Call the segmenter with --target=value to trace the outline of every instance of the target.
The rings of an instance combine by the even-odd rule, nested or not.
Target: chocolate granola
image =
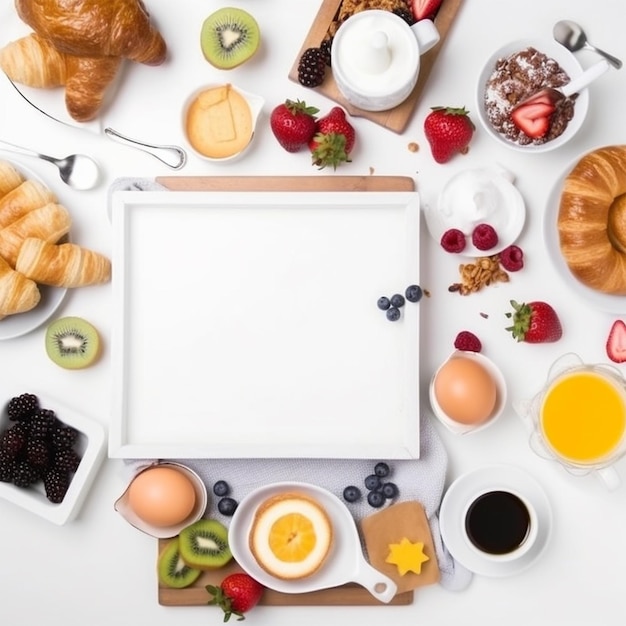
[[[570,77],[556,61],[533,47],[528,47],[505,58],[498,59],[494,69],[487,82],[484,95],[484,103],[488,120],[495,130],[509,140],[520,145],[542,144],[554,139],[562,134],[573,117],[576,95],[564,99],[557,106],[552,116],[549,131],[541,138],[530,138],[514,124],[510,115],[512,108],[521,101],[546,87],[556,88],[561,87],[570,81]]]

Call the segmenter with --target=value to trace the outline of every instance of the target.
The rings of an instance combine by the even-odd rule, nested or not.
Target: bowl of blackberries
[[[58,525],[64,524],[74,518],[86,496],[104,456],[105,432],[100,423],[58,402],[27,391],[11,396],[5,402],[0,415],[0,497],[9,501]]]

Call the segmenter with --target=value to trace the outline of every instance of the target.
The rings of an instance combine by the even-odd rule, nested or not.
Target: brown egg
[[[451,358],[442,366],[436,376],[434,383],[434,389],[435,397],[442,410],[450,419],[463,424],[477,425],[487,420],[492,414],[496,404],[497,393],[495,380],[482,364],[468,357],[460,355]]]
[[[128,497],[128,504],[135,514],[148,524],[160,527],[165,527],[181,523],[192,513],[196,502],[196,495],[194,487],[190,479],[181,472],[174,468],[157,466],[143,471],[134,478],[129,488]]]

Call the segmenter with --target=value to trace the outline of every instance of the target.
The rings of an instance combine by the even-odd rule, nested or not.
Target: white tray
[[[420,304],[407,303],[398,322],[389,322],[376,305],[379,296],[403,293],[407,285],[419,282],[419,194],[406,192],[118,192],[112,194],[114,324],[112,342],[114,381],[113,412],[108,455],[126,458],[235,458],[244,457],[371,458],[415,458],[419,457],[418,337]]]

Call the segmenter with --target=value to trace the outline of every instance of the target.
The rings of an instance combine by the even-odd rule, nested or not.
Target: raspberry
[[[39,408],[38,398],[33,394],[25,393],[11,399],[8,404],[8,415],[11,420],[16,421],[27,421]]]
[[[298,79],[301,84],[306,87],[316,87],[322,84],[325,76],[326,68],[326,62],[327,54],[320,48],[308,48],[303,53],[300,58],[298,66]]]
[[[454,342],[454,346],[457,350],[477,352],[481,352],[482,348],[482,345],[478,337],[470,331],[460,331],[456,337]]]
[[[515,245],[510,245],[499,253],[500,263],[505,270],[512,272],[518,271],[522,269],[524,264],[523,259],[523,252],[521,248]]]
[[[496,246],[498,242],[498,236],[494,228],[488,224],[479,224],[473,229],[472,236],[472,242],[475,247],[480,250],[488,250]]]
[[[466,248],[466,238],[464,233],[458,229],[448,229],[442,236],[440,242],[441,246],[448,252],[453,253],[460,253]]]

